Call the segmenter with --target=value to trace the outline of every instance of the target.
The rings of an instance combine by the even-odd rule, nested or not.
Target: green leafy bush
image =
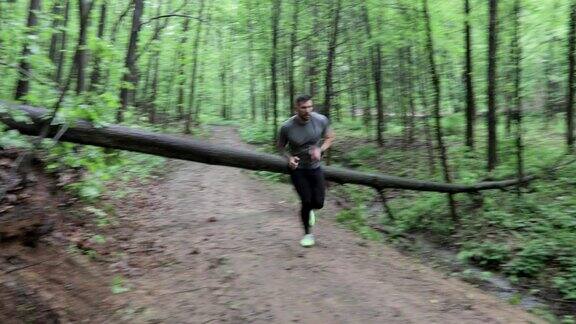
[[[462,249],[458,255],[458,259],[465,261],[474,263],[488,269],[498,269],[510,259],[511,253],[508,246],[502,243],[497,243],[485,242],[487,243],[472,244]]]
[[[507,274],[518,277],[536,277],[546,266],[548,261],[552,260],[555,255],[557,246],[554,241],[550,241],[546,239],[539,239],[527,242],[519,253],[517,253],[511,261],[504,265],[504,269]]]

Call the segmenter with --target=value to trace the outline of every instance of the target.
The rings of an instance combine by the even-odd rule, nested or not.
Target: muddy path
[[[256,179],[246,171],[231,168],[184,162],[172,162],[176,164],[166,180],[146,193],[152,199],[143,206],[133,206],[126,202],[120,212],[121,222],[132,224],[131,244],[142,248],[137,253],[127,254],[126,267],[138,264],[141,272],[127,279],[131,290],[122,294],[117,306],[118,321],[134,323],[288,323],[292,322],[309,323],[538,323],[542,321],[520,309],[455,279],[448,278],[404,256],[384,244],[364,241],[354,233],[338,226],[332,218],[336,207],[329,203],[326,209],[320,212],[315,231],[318,244],[314,248],[304,249],[299,246],[301,231],[297,216],[298,204],[297,198],[290,185],[268,183]],[[241,146],[237,134],[229,128],[217,127],[213,129],[213,141],[227,145]]]

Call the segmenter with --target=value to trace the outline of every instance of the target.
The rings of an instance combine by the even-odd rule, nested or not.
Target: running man
[[[304,230],[304,236],[300,242],[301,246],[308,247],[314,246],[315,242],[311,229],[315,222],[315,217],[313,209],[321,209],[324,203],[325,193],[324,177],[321,166],[322,153],[330,147],[334,139],[334,133],[330,127],[328,118],[318,113],[313,112],[313,102],[310,95],[301,95],[295,99],[296,114],[285,122],[281,127],[278,140],[278,150],[287,158],[292,182],[301,200],[301,219]],[[284,149],[288,144],[288,150]]]

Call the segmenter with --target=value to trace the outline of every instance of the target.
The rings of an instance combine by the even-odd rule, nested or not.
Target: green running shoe
[[[315,242],[313,234],[306,234],[301,240],[300,242],[301,246],[306,247],[312,247],[315,243]]]
[[[309,220],[309,226],[314,226],[316,221],[315,216],[315,214],[313,210],[310,211]]]

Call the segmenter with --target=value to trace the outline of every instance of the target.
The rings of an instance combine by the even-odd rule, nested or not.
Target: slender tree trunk
[[[367,130],[370,130],[372,125],[372,110],[371,91],[372,85],[370,81],[372,78],[370,74],[370,67],[368,55],[365,56],[361,58],[361,63],[364,82],[363,90],[364,103],[365,107],[363,111],[363,122]]]
[[[178,97],[176,106],[179,120],[184,122],[184,96],[185,92],[184,88],[185,84],[184,69],[185,65],[184,60],[184,47],[187,41],[187,37],[190,23],[190,19],[186,19],[183,25],[182,30],[180,44],[178,49],[177,60],[178,64],[179,64],[177,81],[178,83],[177,89],[178,91],[177,97]]]
[[[350,73],[348,79],[350,89],[348,92],[350,104],[350,116],[352,120],[356,120],[357,110],[357,90],[356,92],[357,84],[357,73],[358,69],[357,62],[353,57],[352,50],[348,50],[348,55],[347,59],[350,65]]]
[[[377,121],[376,136],[377,142],[380,146],[384,146],[384,140],[383,136],[384,128],[384,104],[383,91],[382,68],[382,52],[380,43],[377,42],[374,46],[375,47],[372,65],[373,76],[375,89],[377,109]]]
[[[487,89],[488,111],[487,117],[488,139],[488,163],[487,167],[488,171],[492,171],[496,167],[497,161],[497,127],[496,104],[496,92],[497,72],[496,68],[498,35],[497,26],[497,12],[498,0],[489,0],[489,13],[488,50],[488,82]]]
[[[76,72],[76,94],[79,95],[85,91],[85,75],[87,44],[87,34],[89,23],[91,8],[92,10],[93,1],[89,0],[78,0],[78,4],[80,9],[79,24],[79,32],[78,49],[75,56]]]
[[[199,20],[197,26],[196,33],[193,45],[192,54],[192,62],[190,79],[191,85],[190,84],[189,103],[189,109],[187,114],[187,118],[185,128],[185,133],[190,135],[191,130],[193,110],[193,106],[195,98],[196,82],[198,66],[198,57],[200,41],[202,30],[203,24],[201,20]],[[198,16],[202,19],[204,12],[204,0],[200,0],[200,6]]]
[[[568,55],[568,80],[566,102],[566,139],[569,152],[574,152],[574,115],[573,111],[574,101],[574,78],[576,54],[576,2],[573,2],[571,6],[571,10],[568,39],[569,46]]]
[[[382,72],[382,56],[381,45],[377,40],[373,40],[369,18],[368,9],[365,1],[363,4],[363,14],[365,27],[369,42],[372,43],[370,51],[372,70],[372,76],[374,85],[374,89],[376,97],[377,111],[377,117],[376,138],[378,145],[383,146],[384,144],[383,134],[384,128],[384,104],[382,91],[383,87]]]
[[[64,20],[61,32],[59,48],[56,54],[57,69],[56,71],[55,82],[62,86],[62,82],[61,82],[64,71],[64,69],[66,58],[67,34],[66,29],[68,25],[69,19],[70,4],[70,0],[66,0],[64,10]]]
[[[97,86],[99,85],[101,73],[101,63],[102,59],[101,55],[95,55],[94,64],[90,79],[90,84],[89,91],[95,91]],[[97,37],[99,41],[103,41],[105,32],[107,11],[107,0],[106,0],[101,3],[100,10],[100,14],[98,26]]]
[[[219,74],[220,78],[221,98],[221,112],[220,114],[223,119],[228,120],[228,87],[227,83],[228,75],[227,77],[228,68],[227,63],[228,65],[228,58],[226,54],[227,49],[224,47],[223,40],[224,36],[220,30],[218,33],[218,40],[221,60],[220,61],[220,70]]]
[[[408,69],[406,62],[407,60],[407,54],[406,47],[402,47],[397,50],[398,54],[398,65],[399,69],[397,73],[398,79],[396,83],[398,87],[398,96],[399,105],[401,109],[402,127],[402,149],[406,151],[408,144],[408,104],[407,99],[410,94],[407,83],[408,83],[407,69]]]
[[[62,13],[63,15],[64,4],[62,0],[54,1],[51,12],[53,21],[52,22],[52,28],[54,31],[51,37],[49,52],[49,58],[55,65],[57,62],[57,55],[59,43],[62,34],[59,29],[62,25],[63,21]]]
[[[127,17],[130,10],[134,5],[134,1],[133,0],[129,0],[128,4],[126,7],[120,14],[113,24],[110,33],[110,41],[111,45],[115,45],[117,37],[118,31],[124,20]],[[110,77],[110,75],[111,71],[109,67],[106,71],[103,84],[108,84]]]
[[[288,78],[289,82],[288,87],[289,87],[288,104],[288,115],[291,115],[293,110],[294,102],[296,96],[295,89],[295,50],[298,45],[297,36],[298,36],[299,16],[299,0],[293,0],[293,9],[291,34],[290,38],[289,63],[289,74]]]
[[[436,133],[436,138],[440,154],[441,161],[443,169],[444,179],[446,183],[452,183],[446,147],[444,143],[441,121],[441,88],[440,79],[436,70],[436,65],[434,55],[434,50],[430,17],[428,6],[428,0],[424,0],[424,13],[426,26],[427,42],[426,46],[428,50],[429,64],[430,73],[434,90],[434,114]],[[453,194],[448,194],[448,198],[451,216],[452,220],[456,226],[459,222],[456,210],[456,203]]]
[[[248,41],[248,53],[249,75],[250,80],[249,85],[250,98],[251,110],[251,120],[255,121],[257,116],[256,109],[256,72],[255,74],[256,66],[254,60],[254,39],[253,35],[254,31],[253,23],[252,4],[251,0],[248,3]]]
[[[277,57],[279,29],[280,18],[281,12],[281,0],[274,0],[273,3],[271,19],[272,29],[272,50],[270,66],[271,70],[271,90],[272,100],[273,122],[273,126],[274,142],[277,138],[278,126],[278,106],[277,108],[278,101],[277,78]]]
[[[144,0],[134,0],[134,9],[129,43],[125,60],[125,67],[127,71],[123,76],[122,84],[120,94],[120,99],[121,107],[118,109],[116,119],[119,124],[124,120],[124,113],[128,106],[132,103],[134,96],[134,90],[137,86],[138,81],[137,68],[135,62],[141,19],[144,8]]]
[[[309,95],[313,97],[318,96],[317,81],[318,70],[316,65],[317,51],[314,46],[314,42],[311,40],[306,42],[306,46],[307,48],[306,52],[308,65],[307,77],[308,81]],[[313,34],[312,39],[314,39],[314,36],[318,37],[320,32],[320,22],[318,6],[318,2],[313,2],[311,5],[312,17],[313,20],[312,24]]]
[[[522,81],[522,69],[521,65],[522,55],[522,47],[520,41],[521,21],[520,23],[521,0],[516,0],[514,4],[514,31],[512,49],[513,58],[515,67],[514,84],[515,111],[516,131],[516,144],[517,166],[517,176],[520,180],[524,175],[523,152],[522,125],[522,95],[521,91]],[[519,197],[521,194],[521,184],[518,184],[517,191]]]
[[[15,94],[15,100],[20,100],[29,93],[29,79],[28,75],[31,71],[31,67],[29,61],[29,57],[31,54],[29,40],[32,37],[28,37],[25,43],[23,48],[19,65],[19,69],[20,73],[17,82]],[[31,36],[37,34],[36,27],[38,24],[38,19],[37,14],[41,9],[41,0],[30,0],[27,22],[27,34]]]
[[[466,144],[470,149],[474,149],[474,131],[476,110],[473,80],[472,44],[470,20],[470,0],[465,0],[465,73],[466,95]]]
[[[200,117],[203,100],[205,95],[201,88],[200,88],[196,97],[193,121],[194,121],[195,125],[199,125],[201,122]],[[204,74],[204,65],[201,61],[200,63],[198,75],[198,82],[200,85],[204,84],[205,80]]]
[[[424,130],[426,145],[427,157],[428,159],[429,173],[431,177],[434,177],[436,173],[436,161],[434,149],[433,138],[430,125],[429,116],[430,111],[424,85],[424,81],[419,77],[419,93],[421,101],[425,115],[423,119],[424,126]]]
[[[332,29],[328,46],[327,57],[326,77],[325,82],[325,92],[324,111],[324,115],[329,118],[331,117],[333,91],[333,69],[334,63],[336,59],[336,53],[339,29],[339,25],[341,6],[341,0],[335,0],[336,2],[335,7],[333,12]]]
[[[158,92],[159,74],[159,67],[160,63],[159,60],[160,56],[159,53],[156,53],[154,63],[153,73],[152,80],[151,89],[151,93],[148,104],[149,109],[148,112],[148,116],[149,122],[153,124],[157,122],[157,113],[156,100]]]
[[[554,67],[555,49],[554,43],[557,42],[555,36],[547,42],[548,51],[547,49],[547,57],[545,63],[544,71],[546,78],[546,88],[545,111],[545,118],[544,129],[548,128],[551,121],[558,108],[558,82],[553,79],[553,74],[555,71]]]
[[[414,136],[416,124],[415,125],[416,113],[416,107],[414,97],[415,90],[414,87],[414,73],[413,64],[414,66],[413,57],[413,52],[411,44],[407,49],[408,66],[407,71],[408,69],[408,97],[410,113],[410,118],[408,128],[409,126],[408,135],[408,143],[412,144],[414,141]]]
[[[155,123],[156,119],[156,108],[155,103],[158,83],[159,65],[159,61],[160,51],[157,45],[155,46],[150,53],[149,58],[148,67],[146,71],[146,78],[141,96],[142,104],[145,109],[148,116],[148,121],[151,123]],[[154,30],[153,35],[149,42],[150,43],[160,40],[162,30],[164,25],[160,25],[160,20],[156,20],[154,24]],[[157,7],[156,16],[160,16],[162,12],[162,8],[163,4],[162,0],[157,1]],[[137,55],[136,61],[143,54],[141,53]]]

